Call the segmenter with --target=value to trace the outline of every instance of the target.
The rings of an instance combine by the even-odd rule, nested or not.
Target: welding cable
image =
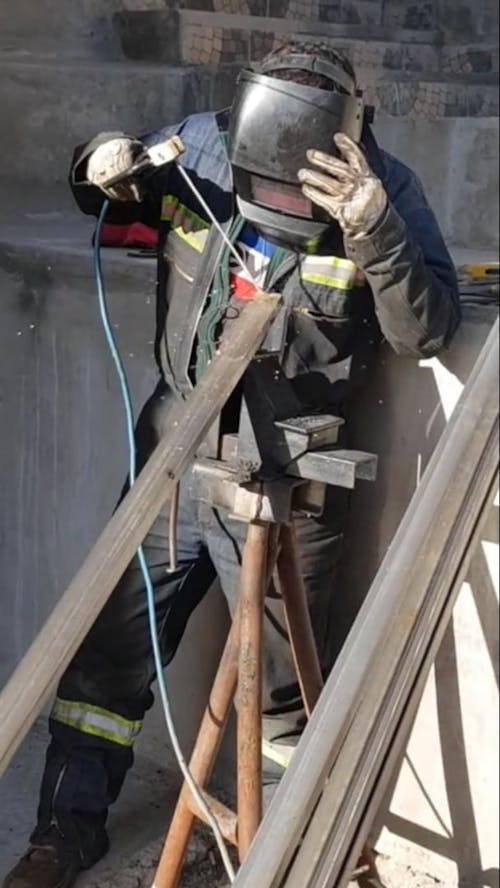
[[[180,163],[176,163],[176,167],[179,172],[214,226],[222,237],[234,258],[246,275],[248,280],[254,285],[256,290],[260,289],[257,281],[255,277],[250,271],[236,247],[231,241],[222,226],[216,218],[205,200],[188,173]]]
[[[136,552],[142,574],[146,591],[151,639],[157,680],[166,724],[173,750],[185,781],[199,809],[203,814],[214,835],[228,878],[231,884],[235,881],[235,872],[217,821],[207,805],[201,790],[192,775],[181,749],[173,718],[171,705],[163,670],[154,598],[154,590],[143,548],[141,545]],[[107,344],[117,372],[125,414],[129,456],[129,482],[131,487],[136,479],[136,457],[133,410],[128,381],[122,360],[113,334],[109,315],[106,292],[102,268],[100,244],[102,227],[109,205],[109,201],[104,201],[96,226],[93,253],[96,284],[100,315]]]

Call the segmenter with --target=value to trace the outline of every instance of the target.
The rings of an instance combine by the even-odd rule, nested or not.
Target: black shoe
[[[5,878],[1,888],[71,888],[75,883],[81,869],[76,858],[69,858],[63,859],[53,847],[49,846],[38,847],[32,846],[9,874]]]

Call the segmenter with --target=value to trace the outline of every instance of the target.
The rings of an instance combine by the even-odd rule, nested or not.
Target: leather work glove
[[[334,136],[334,141],[343,159],[315,150],[308,150],[307,155],[309,162],[324,172],[302,168],[298,175],[304,195],[315,204],[328,212],[340,225],[345,235],[351,238],[363,238],[373,230],[382,217],[388,203],[388,199],[382,182],[371,170],[361,149],[345,134],[339,133]]]
[[[140,155],[144,153],[144,146],[140,141],[127,137],[118,137],[105,142],[92,152],[87,162],[87,178],[88,182],[98,187],[112,200],[127,202],[133,201],[141,202],[144,193],[142,187],[137,181],[130,177],[108,188],[104,187],[102,183],[123,172],[129,170]]]

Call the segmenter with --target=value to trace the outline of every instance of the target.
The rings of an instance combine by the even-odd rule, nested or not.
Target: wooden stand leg
[[[239,652],[239,621],[237,613],[233,622],[218,669],[207,708],[205,712],[190,763],[190,771],[199,786],[203,788],[208,780],[212,771],[236,690]],[[154,881],[155,888],[174,888],[178,885],[188,845],[195,821],[195,816],[191,809],[196,807],[192,802],[189,788],[184,783],[174,814]]]
[[[267,575],[269,525],[253,523],[249,525],[242,561],[239,606],[240,610],[240,652],[238,676],[237,749],[238,773],[237,788],[238,810],[238,845],[240,860],[244,859],[258,829],[262,816],[262,636],[263,606]]]

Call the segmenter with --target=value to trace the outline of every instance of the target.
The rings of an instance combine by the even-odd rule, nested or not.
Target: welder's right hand
[[[94,150],[87,162],[87,181],[100,188],[109,199],[124,202],[141,202],[144,195],[141,185],[130,176],[110,187],[106,187],[105,183],[114,177],[130,170],[137,159],[144,151],[144,145],[139,141],[125,136],[112,139],[104,143]]]

